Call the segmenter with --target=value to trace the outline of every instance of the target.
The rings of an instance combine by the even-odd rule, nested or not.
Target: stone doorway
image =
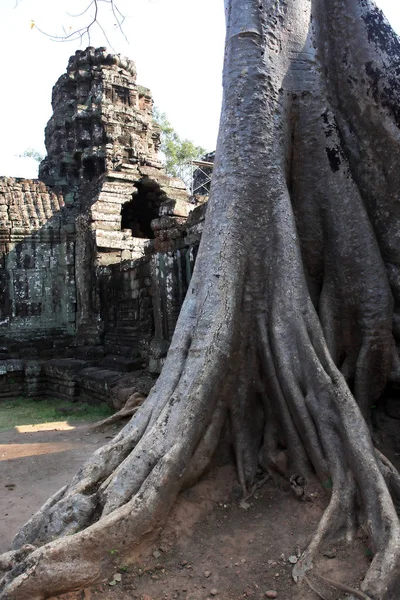
[[[158,218],[159,214],[159,207],[161,203],[165,198],[158,184],[154,181],[148,178],[144,178],[135,184],[136,189],[132,196],[132,200],[122,205],[121,214],[121,230],[131,230],[132,236],[137,238],[154,239],[154,233],[151,227],[152,220]]]

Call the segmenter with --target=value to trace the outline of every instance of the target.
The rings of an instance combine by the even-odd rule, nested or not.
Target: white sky
[[[179,134],[210,150],[215,149],[222,93],[221,87],[224,40],[224,15],[223,0],[115,0],[126,17],[124,28],[129,44],[113,26],[113,21],[104,21],[105,28],[115,51],[127,56],[137,63],[138,83],[151,89],[156,104],[167,116]],[[30,159],[17,158],[25,149],[32,148],[44,154],[44,127],[51,114],[51,89],[60,75],[65,72],[69,56],[79,47],[79,42],[58,43],[50,40],[30,25],[32,20],[42,29],[50,33],[62,33],[61,27],[76,29],[78,20],[67,15],[80,13],[89,0],[0,0],[0,34],[2,91],[0,95],[0,175],[6,175],[33,178],[37,173],[37,163]],[[400,33],[400,0],[377,0],[395,29]],[[100,31],[92,30],[92,46],[109,46]],[[85,39],[81,47],[85,48],[89,43]]]

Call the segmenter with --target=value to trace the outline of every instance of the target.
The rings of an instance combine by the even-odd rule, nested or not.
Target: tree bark
[[[113,561],[103,548],[114,547],[126,564],[134,560],[136,551],[159,531],[179,491],[197,480],[209,464],[227,419],[230,423],[239,479],[244,493],[253,482],[257,468],[280,470],[288,479],[316,474],[323,484],[332,486],[331,498],[313,539],[293,571],[296,581],[307,575],[320,544],[333,537],[351,539],[360,523],[367,528],[375,554],[361,588],[372,600],[390,600],[400,596],[400,526],[392,498],[400,498],[400,476],[388,460],[374,449],[368,425],[370,406],[381,394],[389,378],[398,379],[396,341],[400,341],[399,212],[400,42],[371,0],[226,0],[227,26],[223,105],[210,202],[199,254],[163,372],[147,400],[114,440],[94,454],[68,485],[57,493],[20,531],[14,541],[14,551],[0,561],[6,571],[0,585],[0,600],[37,600],[93,583],[113,571]]]

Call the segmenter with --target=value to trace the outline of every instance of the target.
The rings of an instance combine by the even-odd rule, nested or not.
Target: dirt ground
[[[9,550],[11,541],[19,527],[30,518],[43,503],[59,488],[66,484],[88,456],[97,448],[104,444],[110,433],[92,433],[86,424],[71,425],[65,422],[23,426],[7,431],[0,432],[0,553]]]
[[[235,473],[231,466],[215,468],[205,479],[192,489],[182,493],[163,533],[135,567],[124,568],[115,555],[115,571],[121,575],[121,581],[112,586],[108,582],[77,593],[58,596],[57,600],[236,600],[247,598],[256,600],[271,597],[281,600],[337,600],[348,596],[333,590],[314,578],[311,583],[322,595],[315,594],[307,584],[296,585],[291,578],[291,562],[307,544],[320,518],[326,498],[316,496],[315,501],[303,503],[289,493],[280,491],[273,482],[269,482],[243,506],[235,481]],[[357,587],[368,564],[363,540],[357,540],[351,549],[331,545],[325,549],[330,558],[322,556],[317,566],[318,572],[332,579]],[[267,596],[267,592],[276,594]]]
[[[302,502],[295,498],[290,489],[282,489],[270,480],[243,504],[233,468],[227,465],[216,467],[195,487],[182,493],[160,537],[134,567],[124,567],[113,548],[103,549],[115,556],[116,578],[77,593],[58,596],[58,600],[210,600],[214,598],[222,600],[275,597],[281,600],[335,600],[349,596],[334,590],[315,577],[310,582],[320,595],[313,592],[307,584],[295,585],[291,576],[292,562],[306,545],[315,529],[327,500],[326,493],[316,485],[309,488],[310,501]],[[110,437],[110,432],[94,432],[82,423],[71,429],[64,423],[43,425],[0,433],[0,552],[8,550],[12,538],[17,530],[51,494],[68,481],[86,457]],[[357,588],[369,561],[367,544],[360,537],[350,547],[326,546],[314,572]]]

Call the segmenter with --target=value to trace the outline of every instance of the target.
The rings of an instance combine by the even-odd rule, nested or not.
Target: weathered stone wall
[[[74,209],[66,207],[63,196],[40,182],[0,177],[0,276],[2,295],[0,306],[0,338],[4,346],[6,339],[13,338],[18,344],[22,341],[29,342],[24,349],[31,344],[47,338],[51,335],[56,337],[75,333],[76,300],[74,267],[75,261],[74,235]]]
[[[172,337],[183,301],[187,291],[193,270],[200,240],[207,204],[192,208],[186,218],[180,215],[184,212],[181,203],[167,203],[161,211],[165,213],[152,223],[155,233],[155,238],[153,246],[154,251],[151,257],[152,310],[154,322],[154,335],[150,345],[149,370],[154,373],[160,372]]]
[[[103,333],[102,344],[95,346],[75,345],[78,338],[61,338],[57,340],[50,336],[40,340],[40,344],[22,342],[14,344],[19,358],[10,359],[8,352],[0,358],[0,399],[21,395],[37,397],[45,395],[74,400],[80,398],[90,402],[107,401],[113,403],[113,386],[125,374],[134,372],[126,386],[139,386],[144,393],[148,388],[142,388],[143,368],[157,375],[161,370],[191,276],[201,235],[206,208],[205,204],[194,209],[187,219],[176,215],[163,216],[151,223],[155,229],[155,239],[147,241],[143,257],[99,267],[97,275],[100,318]],[[151,384],[146,380],[146,386]]]
[[[206,205],[202,205],[197,208],[191,206],[187,213],[189,218],[171,214],[160,217],[152,221],[155,238],[147,241],[143,247],[144,255],[138,259],[124,261],[103,267],[99,273],[101,321],[104,325],[104,346],[107,354],[123,356],[131,360],[137,358],[137,365],[148,361],[150,371],[156,373],[160,370],[169,345],[190,280],[200,240]],[[184,209],[182,203],[167,201],[160,210],[171,212],[176,211],[182,213]]]
[[[148,256],[137,260],[121,262],[108,268],[101,277],[101,295],[102,317],[105,329],[104,342],[105,350],[107,354],[123,356],[130,359],[141,357],[146,351],[154,332],[153,322],[151,290],[151,277],[150,266]],[[144,362],[142,357],[137,364]]]
[[[77,331],[78,337],[86,343],[99,344],[105,331],[105,324],[101,314],[101,304],[104,300],[100,293],[101,280],[108,267],[121,265],[144,257],[147,251],[151,251],[151,241],[155,235],[151,225],[164,206],[177,205],[185,208],[186,215],[193,206],[188,204],[186,191],[182,181],[166,176],[162,170],[148,165],[140,165],[122,164],[118,171],[108,172],[99,178],[95,194],[88,209],[78,217],[76,251],[79,260],[77,264],[77,290],[78,298]],[[131,345],[136,342],[133,335]]]
[[[54,86],[52,101],[54,111],[46,129],[47,156],[40,166],[40,182],[0,178],[0,278],[2,293],[0,300],[0,397],[48,394],[65,398],[107,399],[112,384],[124,373],[146,369],[158,374],[163,363],[190,279],[200,238],[205,207],[190,203],[183,181],[167,176],[157,158],[160,132],[152,117],[152,99],[149,90],[137,85],[134,63],[100,49],[89,48],[72,56],[66,72]]]

